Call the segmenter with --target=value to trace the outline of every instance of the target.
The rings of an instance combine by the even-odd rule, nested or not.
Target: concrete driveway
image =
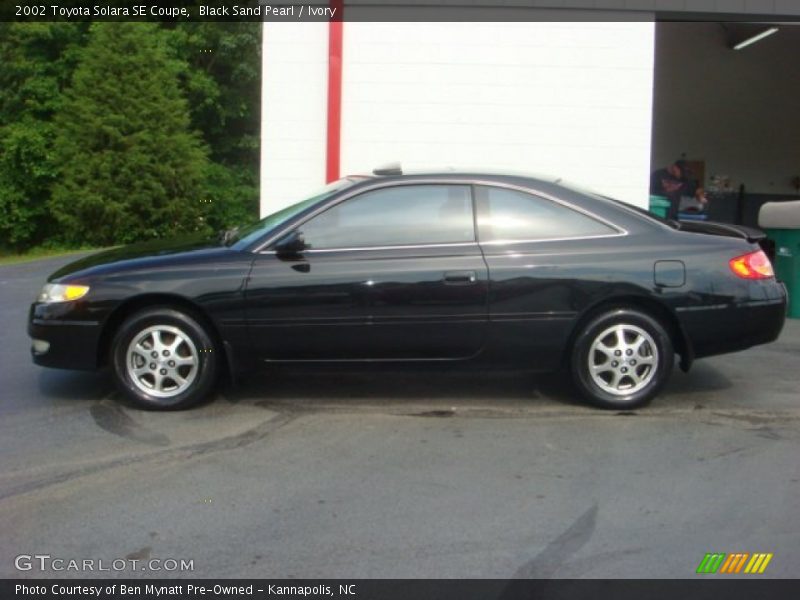
[[[0,268],[0,577],[84,576],[301,577],[481,577],[691,578],[706,552],[774,552],[764,577],[796,577],[800,549],[800,321],[789,321],[781,339],[772,345],[698,362],[689,375],[676,370],[666,391],[649,408],[633,413],[606,413],[578,404],[560,378],[483,372],[282,370],[251,377],[239,387],[222,389],[216,400],[195,410],[164,414],[135,411],[118,403],[108,375],[42,369],[31,364],[25,325],[27,308],[49,273],[70,259],[51,259]],[[139,561],[135,567],[99,572],[16,570],[15,556],[41,554],[67,560]],[[149,559],[192,560],[193,570],[167,573],[149,569]]]

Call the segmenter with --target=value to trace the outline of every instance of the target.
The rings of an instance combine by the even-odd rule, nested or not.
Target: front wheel
[[[674,351],[668,334],[658,321],[645,313],[632,309],[615,309],[604,313],[593,319],[578,337],[573,348],[571,366],[573,381],[583,396],[600,407],[611,409],[634,409],[645,405],[657,394],[666,382],[672,370],[674,359]]]
[[[113,372],[116,383],[125,396],[140,408],[162,410],[170,410],[186,408],[199,402],[208,395],[216,380],[218,358],[210,335],[197,319],[187,313],[167,307],[156,307],[143,310],[129,317],[121,326],[112,342]]]

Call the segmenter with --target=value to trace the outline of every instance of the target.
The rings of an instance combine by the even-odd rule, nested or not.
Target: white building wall
[[[261,142],[261,214],[266,215],[292,203],[313,188],[323,184],[325,176],[325,154],[327,111],[328,27],[325,23],[282,23],[264,24],[263,35]]]
[[[653,82],[654,24],[646,22],[618,23],[590,22],[446,23],[373,23],[344,22],[341,174],[370,172],[376,165],[397,160],[410,167],[480,167],[532,172],[560,177],[641,206],[647,203]],[[279,24],[265,25],[262,131],[262,215],[302,198],[324,183],[327,104],[327,24]]]
[[[376,165],[397,160],[408,166],[446,166],[520,170],[560,177],[644,207],[648,197],[654,49],[654,24],[646,22],[621,23],[547,22],[489,23],[365,23],[345,22],[342,124],[342,173],[369,172]]]

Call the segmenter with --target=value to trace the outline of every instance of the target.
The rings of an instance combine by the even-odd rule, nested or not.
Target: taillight
[[[734,274],[741,278],[755,280],[762,279],[766,279],[774,277],[774,270],[767,256],[761,249],[729,260],[729,265]]]

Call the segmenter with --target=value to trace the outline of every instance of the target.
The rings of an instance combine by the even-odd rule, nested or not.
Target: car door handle
[[[444,283],[447,285],[471,285],[476,283],[477,279],[475,271],[452,271],[444,273]]]

